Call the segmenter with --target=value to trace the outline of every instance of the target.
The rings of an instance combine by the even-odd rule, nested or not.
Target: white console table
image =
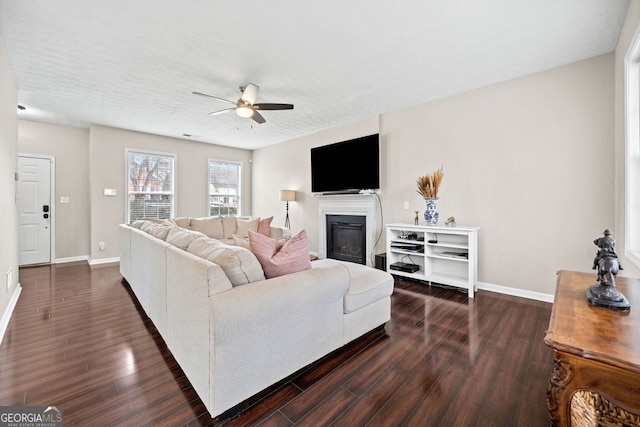
[[[386,224],[386,257],[387,271],[392,274],[466,289],[470,298],[474,298],[474,293],[477,289],[477,236],[479,227],[453,227],[421,226],[406,224]],[[395,263],[404,263],[407,269],[399,270],[392,267]],[[411,264],[415,266],[416,271],[410,271]]]

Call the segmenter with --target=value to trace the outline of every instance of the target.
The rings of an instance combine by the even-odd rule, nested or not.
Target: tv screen
[[[334,192],[367,190],[380,188],[379,169],[379,133],[311,149],[311,182],[312,192]]]

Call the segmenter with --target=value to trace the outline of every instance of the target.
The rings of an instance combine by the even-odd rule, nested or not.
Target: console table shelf
[[[407,224],[388,224],[386,228],[387,254],[387,271],[393,274],[424,281],[437,283],[467,289],[470,298],[474,298],[474,293],[477,289],[477,237],[478,227],[455,227],[419,226]],[[403,271],[392,268],[399,263],[407,264],[407,268],[413,266],[417,271]]]

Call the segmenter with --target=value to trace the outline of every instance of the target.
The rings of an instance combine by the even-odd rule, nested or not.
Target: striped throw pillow
[[[297,234],[289,239],[283,244],[271,238],[255,232],[249,231],[248,233],[250,248],[262,266],[264,273],[267,278],[271,278],[309,269],[311,268],[306,231],[302,230]]]

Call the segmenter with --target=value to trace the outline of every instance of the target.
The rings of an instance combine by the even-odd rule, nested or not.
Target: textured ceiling
[[[186,133],[199,141],[250,149],[262,147],[361,119],[614,51],[628,5],[628,0],[351,0],[300,1],[122,0],[0,0],[0,33],[5,42],[19,85],[18,101],[28,109],[18,114],[23,119],[79,127],[97,124],[181,138]],[[236,101],[240,94],[237,88],[250,82],[261,86],[258,102],[294,103],[295,110],[262,112],[267,121],[263,126],[230,113],[210,117],[208,113],[229,106],[223,102],[190,94],[195,90]]]

